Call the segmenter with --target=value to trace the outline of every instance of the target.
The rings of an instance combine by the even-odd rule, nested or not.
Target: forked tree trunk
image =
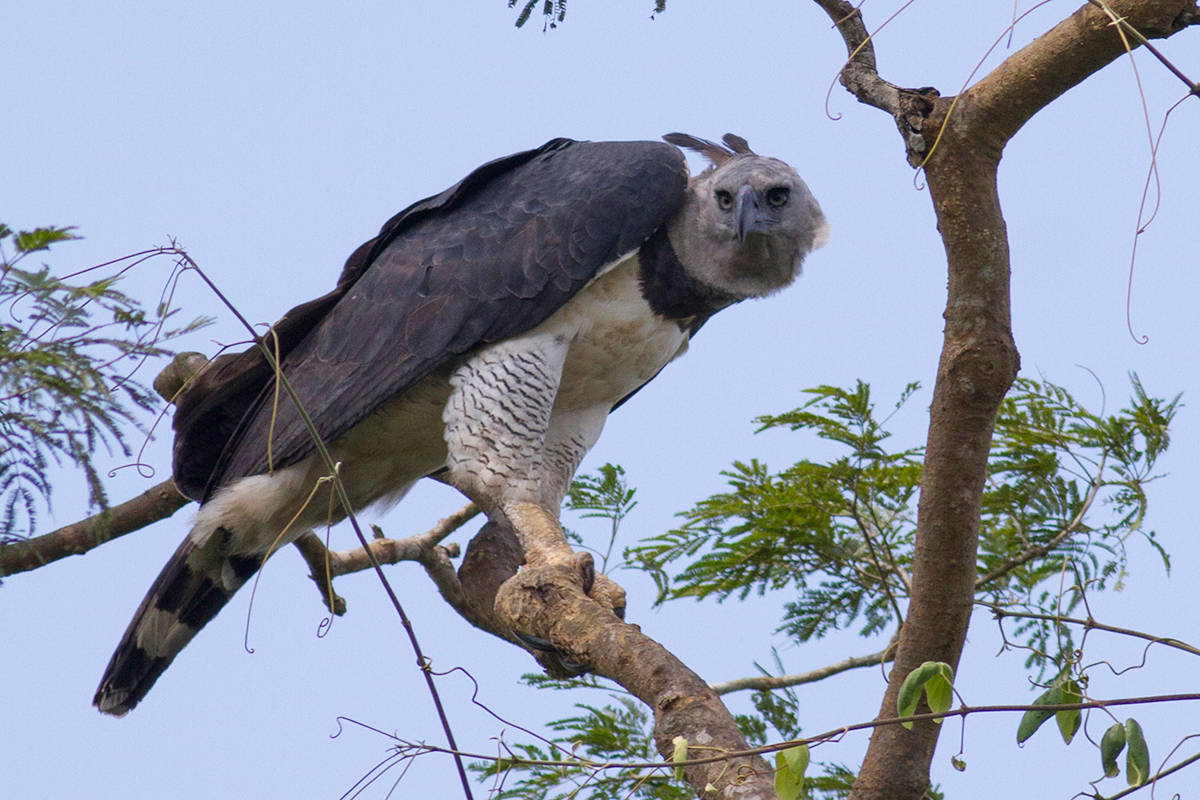
[[[933,398],[919,508],[912,595],[879,719],[895,718],[899,687],[909,672],[927,660],[958,664],[972,611],[981,507],[991,436],[1001,402],[1017,374],[1019,359],[1010,324],[1010,264],[1007,238],[997,190],[997,168],[1006,143],[1031,116],[1053,100],[1126,52],[1125,41],[1136,47],[1137,37],[1127,33],[1124,40],[1109,14],[1091,3],[1015,54],[959,97],[938,97],[934,90],[904,90],[880,80],[859,12],[843,0],[815,0],[837,23],[852,55],[842,83],[861,100],[891,113],[905,138],[910,164],[923,165],[948,259],[949,284],[944,340]],[[924,721],[910,731],[892,724],[875,730],[851,800],[914,800],[924,795],[940,726]],[[1110,10],[1147,38],[1163,38],[1200,22],[1194,0],[1110,0]]]

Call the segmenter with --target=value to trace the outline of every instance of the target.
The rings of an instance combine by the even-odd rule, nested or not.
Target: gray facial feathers
[[[668,238],[684,270],[692,277],[717,290],[740,299],[764,296],[788,286],[799,275],[805,255],[825,244],[828,237],[828,225],[818,203],[794,169],[782,161],[753,153],[744,139],[728,133],[723,139],[728,148],[698,138],[682,134],[671,134],[664,138],[671,143],[697,151],[713,162],[713,166],[690,180],[683,210],[667,223]]]

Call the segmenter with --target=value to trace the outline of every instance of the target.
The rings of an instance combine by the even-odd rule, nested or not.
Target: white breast
[[[642,296],[638,282],[639,264],[634,254],[591,283],[554,315],[530,333],[562,335],[569,341],[569,349],[555,405],[555,412],[615,404],[655,376],[666,364],[687,350],[688,335],[678,324],[654,314]]]

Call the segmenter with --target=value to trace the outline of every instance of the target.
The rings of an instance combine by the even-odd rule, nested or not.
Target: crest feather
[[[723,141],[734,153],[742,155],[755,155],[744,138],[731,133],[726,133],[723,138]]]
[[[753,155],[745,139],[728,132],[723,138],[725,146],[697,137],[680,133],[671,133],[662,137],[665,141],[679,147],[689,149],[702,155],[710,161],[715,167],[719,167],[736,155]]]

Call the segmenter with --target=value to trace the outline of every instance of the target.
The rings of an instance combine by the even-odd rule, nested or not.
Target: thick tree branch
[[[82,520],[41,536],[0,546],[0,577],[35,569],[68,556],[85,554],[94,548],[172,515],[190,501],[179,493],[171,480],[166,480],[132,499]]]
[[[851,657],[815,670],[783,676],[771,676],[767,675],[742,678],[720,683],[710,684],[710,688],[718,696],[742,690],[771,691],[816,682],[836,674],[858,668],[874,666],[891,661],[894,657],[895,645],[892,644],[880,652],[864,656]]]
[[[925,660],[958,664],[974,600],[980,515],[991,437],[1000,404],[1016,375],[1019,359],[1011,331],[1008,242],[997,190],[997,169],[1005,144],[1035,112],[1125,52],[1124,41],[1106,13],[1089,4],[1008,59],[959,97],[936,99],[916,122],[900,102],[891,112],[905,137],[911,163],[923,164],[948,260],[949,282],[944,339],[932,404],[918,514],[918,529],[912,573],[914,587],[887,693],[878,719],[895,718],[897,693],[904,678]],[[851,796],[855,800],[914,800],[924,795],[939,728],[923,722],[910,731],[891,725],[876,730]],[[1114,0],[1108,7],[1149,38],[1168,36],[1191,23],[1196,13],[1195,0]],[[844,23],[838,27],[853,57],[862,35]],[[838,22],[848,13],[843,3],[815,0]],[[908,126],[917,134],[935,134],[931,143],[906,132]]]
[[[591,665],[596,672],[619,683],[654,710],[656,746],[665,759],[671,756],[676,735],[688,740],[690,757],[698,757],[749,750],[735,721],[713,691],[694,673],[660,645],[588,598],[582,591],[579,573],[562,566],[525,569],[502,586],[496,598],[496,613],[514,629],[550,641],[567,659]],[[684,767],[684,776],[698,796],[728,800],[774,800],[773,771],[759,756],[742,756],[707,764]]]
[[[961,110],[977,136],[985,135],[1001,144],[1009,139],[1038,111],[1070,89],[1126,53],[1126,41],[1135,49],[1140,43],[1131,37],[1126,40],[1106,12],[1090,2],[1026,47],[1011,56],[967,91],[960,100]],[[1194,0],[1112,0],[1106,5],[1129,26],[1147,39],[1165,38],[1195,24],[1197,11]]]

